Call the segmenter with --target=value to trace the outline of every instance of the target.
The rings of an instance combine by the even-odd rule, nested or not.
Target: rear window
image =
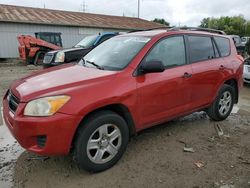
[[[190,49],[191,62],[195,62],[202,61],[214,58],[215,56],[213,45],[212,41],[210,37],[202,36],[188,36],[188,38]]]
[[[222,57],[228,56],[230,53],[230,43],[229,39],[221,37],[214,37],[216,43],[218,47]]]

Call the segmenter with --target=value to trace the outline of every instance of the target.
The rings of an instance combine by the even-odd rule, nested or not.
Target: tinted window
[[[147,54],[146,61],[149,61],[154,60],[161,61],[164,65],[166,67],[170,67],[182,65],[186,63],[185,49],[184,40],[183,36],[178,36],[176,37],[172,37],[165,39],[161,41],[152,49],[148,55]]]
[[[216,42],[222,57],[228,56],[230,53],[230,42],[227,38],[219,37],[214,37],[214,38]]]
[[[55,36],[56,44],[56,45],[61,46],[61,41],[59,36],[57,35]]]
[[[98,44],[100,44],[105,41],[114,36],[115,35],[105,35],[107,36],[103,36],[98,42]]]
[[[190,47],[190,53],[191,61],[194,62],[206,60],[211,59],[215,57],[215,55],[211,38],[210,37],[196,36],[188,36],[189,43]]]
[[[51,40],[50,35],[40,35],[39,38],[45,41],[50,42],[51,42]]]

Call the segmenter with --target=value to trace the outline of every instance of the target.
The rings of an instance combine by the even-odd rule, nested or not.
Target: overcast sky
[[[201,20],[205,17],[210,17],[231,16],[243,14],[245,18],[250,19],[250,0],[182,0],[141,0],[141,12],[140,17],[144,19],[151,20],[155,18],[163,18],[169,22],[173,25],[177,25],[198,26]],[[138,0],[85,0],[87,12],[92,13],[105,14],[116,15],[123,16],[121,15],[137,17],[137,8]],[[83,11],[83,0],[0,0],[0,3],[5,4],[18,5],[36,7],[43,7],[45,3],[46,8],[55,9],[75,11]]]

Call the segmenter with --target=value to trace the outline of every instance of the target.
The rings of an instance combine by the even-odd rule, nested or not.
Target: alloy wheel
[[[229,111],[231,107],[232,101],[232,96],[230,92],[229,91],[225,91],[222,95],[219,101],[219,111],[220,115],[225,116]]]
[[[90,137],[87,144],[87,154],[89,159],[94,163],[99,164],[103,164],[108,162],[115,157],[119,150],[121,146],[122,140],[121,132],[117,126],[112,124],[104,124],[97,128]]]

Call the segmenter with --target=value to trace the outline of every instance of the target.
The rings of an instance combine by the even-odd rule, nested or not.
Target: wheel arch
[[[130,137],[136,134],[136,132],[135,123],[131,113],[128,108],[125,105],[117,103],[115,104],[110,104],[93,110],[86,114],[82,119],[78,125],[75,131],[72,141],[71,146],[71,150],[73,149],[75,141],[76,140],[78,131],[80,130],[83,124],[87,121],[88,117],[89,117],[98,112],[108,110],[116,113],[122,117],[126,122],[128,126],[129,130],[129,135]]]
[[[223,83],[229,85],[234,88],[235,92],[235,102],[237,105],[239,98],[239,92],[238,83],[236,79],[234,78],[230,78],[232,79],[229,79]]]

